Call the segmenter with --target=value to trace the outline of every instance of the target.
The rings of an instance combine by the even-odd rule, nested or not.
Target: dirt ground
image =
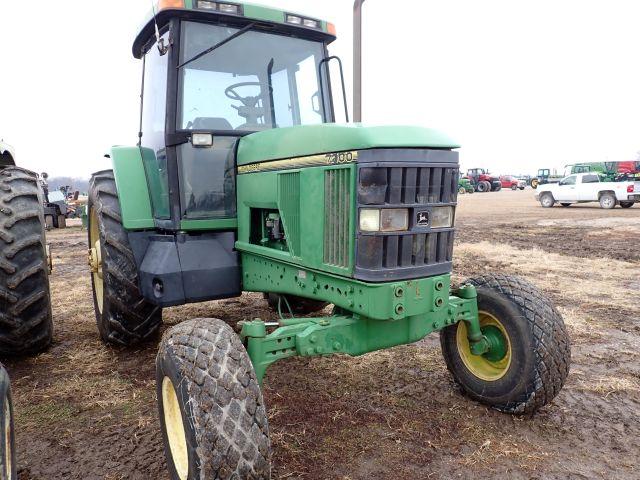
[[[264,385],[268,409],[274,457],[274,479],[498,479],[640,479],[640,310],[637,297],[640,286],[640,207],[604,211],[595,204],[543,210],[534,200],[531,189],[461,196],[458,210],[454,276],[456,280],[489,271],[523,275],[556,301],[572,337],[573,366],[565,387],[554,402],[531,418],[503,415],[467,399],[456,389],[442,361],[436,334],[416,344],[353,358],[344,356],[283,361],[270,368]],[[131,350],[108,347],[99,342],[92,306],[84,233],[77,227],[49,233],[56,264],[52,279],[56,339],[49,351],[36,357],[16,360],[5,359],[13,384],[20,479],[167,479],[155,402],[154,361],[157,341]],[[165,327],[196,316],[217,317],[232,322],[252,317],[269,318],[264,300],[258,294],[245,294],[241,298],[169,309],[165,313]]]

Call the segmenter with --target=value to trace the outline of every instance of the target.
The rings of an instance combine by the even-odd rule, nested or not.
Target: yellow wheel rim
[[[5,395],[4,409],[3,410],[5,425],[4,433],[5,439],[5,473],[7,479],[11,479],[12,467],[12,455],[11,432],[11,409],[9,405],[9,398]]]
[[[90,210],[89,229],[89,240],[90,244],[89,257],[89,264],[91,268],[95,295],[97,306],[100,314],[103,310],[104,287],[103,276],[103,270],[101,254],[101,247],[97,214],[93,206]]]
[[[474,355],[471,351],[467,334],[467,327],[466,322],[462,321],[458,323],[456,335],[456,341],[457,347],[461,360],[469,371],[475,376],[486,381],[496,381],[503,377],[510,367],[512,355],[512,350],[510,340],[505,328],[496,317],[484,311],[480,311],[479,314],[480,327],[493,326],[498,328],[506,340],[507,346],[507,351],[504,357],[498,361],[491,361],[480,355]]]
[[[187,480],[188,472],[189,468],[187,446],[185,433],[181,410],[178,401],[176,392],[172,382],[169,378],[165,376],[162,383],[163,415],[167,438],[172,459],[178,476],[180,480]]]

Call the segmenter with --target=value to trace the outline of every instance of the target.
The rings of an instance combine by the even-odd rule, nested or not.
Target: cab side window
[[[562,180],[560,183],[561,186],[574,185],[576,184],[576,176],[569,176]]]
[[[582,183],[599,183],[599,177],[596,175],[586,175],[582,177]]]

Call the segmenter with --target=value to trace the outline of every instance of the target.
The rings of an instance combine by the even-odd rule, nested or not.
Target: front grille
[[[359,170],[358,191],[358,206],[368,208],[406,208],[409,212],[409,230],[401,232],[383,233],[358,232],[355,277],[363,280],[376,281],[416,278],[449,272],[451,268],[454,234],[454,228],[432,228],[430,220],[428,225],[419,225],[418,214],[426,212],[432,219],[431,212],[434,207],[455,206],[457,199],[458,167],[456,163],[432,165],[406,164],[396,166],[392,164],[361,165]]]
[[[325,264],[345,268],[350,267],[349,256],[349,244],[350,234],[349,225],[351,214],[351,168],[330,169],[325,172],[325,208],[324,231],[324,249],[323,260]]]

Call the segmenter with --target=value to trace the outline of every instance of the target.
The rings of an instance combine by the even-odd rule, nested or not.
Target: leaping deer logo
[[[418,212],[417,223],[419,226],[423,226],[428,225],[429,221],[429,219],[428,212]]]

